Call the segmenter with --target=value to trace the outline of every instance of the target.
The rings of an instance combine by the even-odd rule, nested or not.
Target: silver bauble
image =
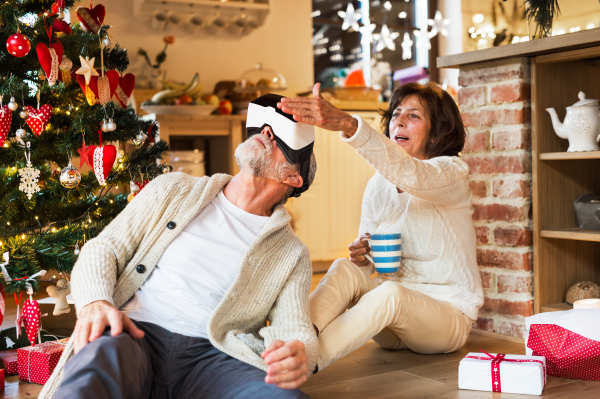
[[[16,111],[18,109],[18,105],[15,101],[14,97],[11,97],[11,98],[8,104],[7,103],[9,110],[14,111]]]
[[[27,119],[29,115],[28,116],[28,112],[24,109],[20,111],[19,116],[19,117],[23,119]]]
[[[109,47],[111,46],[111,42],[109,37],[107,34],[102,41],[103,48],[104,47]]]
[[[162,172],[165,174],[170,172],[170,170],[169,166],[165,164],[164,166],[163,164]]]
[[[139,132],[136,136],[136,138],[132,140],[132,142],[136,148],[138,148],[142,146],[147,138],[147,136],[143,131],[139,131]]]
[[[133,194],[137,194],[140,190],[140,188],[138,184],[134,181],[132,180],[130,183],[130,189]]]
[[[105,120],[104,119],[101,125],[101,128],[102,132],[108,132],[110,131],[109,128],[108,122]]]
[[[24,129],[20,128],[18,130],[17,128],[16,135],[17,137],[22,139],[23,138],[26,136],[26,131]]]
[[[107,123],[108,127],[108,131],[115,131],[117,127],[115,123],[114,123],[112,119],[109,119],[109,122]]]
[[[81,175],[79,171],[73,167],[71,162],[69,162],[68,166],[63,169],[60,174],[60,181],[62,186],[66,188],[74,188],[79,184],[81,179]]]
[[[64,54],[59,65],[59,68],[63,71],[69,71],[72,69],[73,65],[72,61],[67,57]]]

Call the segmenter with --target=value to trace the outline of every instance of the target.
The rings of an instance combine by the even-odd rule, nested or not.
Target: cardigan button
[[[142,264],[141,264],[136,267],[136,271],[141,274],[142,274],[146,271],[146,267]]]
[[[172,230],[176,227],[176,223],[173,221],[171,221],[167,223],[167,228],[171,230]]]

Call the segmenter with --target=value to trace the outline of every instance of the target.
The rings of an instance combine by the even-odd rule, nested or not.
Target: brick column
[[[531,145],[530,78],[529,61],[525,58],[515,58],[491,63],[480,64],[462,69],[459,75],[459,105],[464,124],[467,129],[467,140],[461,156],[470,166],[470,182],[477,238],[477,259],[484,289],[485,301],[474,327],[507,335],[522,337],[525,331],[524,318],[533,314],[531,189]]]

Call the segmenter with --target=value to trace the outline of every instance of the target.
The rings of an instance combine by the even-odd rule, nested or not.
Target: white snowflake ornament
[[[353,3],[348,3],[346,12],[342,11],[338,11],[338,15],[344,19],[342,27],[343,30],[348,30],[351,26],[357,33],[360,29],[358,23],[361,18],[360,11],[356,12],[352,4]]]
[[[21,177],[21,182],[19,186],[19,190],[27,194],[28,199],[30,200],[34,193],[40,192],[40,187],[38,184],[38,179],[40,175],[40,170],[33,168],[30,159],[30,153],[25,152],[25,156],[27,163],[26,167],[19,170],[19,173]],[[26,143],[27,149],[31,148],[30,147],[30,143],[28,142]]]

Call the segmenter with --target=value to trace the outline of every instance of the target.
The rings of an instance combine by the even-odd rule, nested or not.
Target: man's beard
[[[240,169],[247,169],[253,176],[275,180],[279,182],[283,181],[294,169],[294,165],[287,162],[275,162],[271,159],[272,147],[270,140],[264,140],[261,138],[253,137],[238,146],[235,152],[235,158]],[[258,139],[264,146],[257,142]]]

